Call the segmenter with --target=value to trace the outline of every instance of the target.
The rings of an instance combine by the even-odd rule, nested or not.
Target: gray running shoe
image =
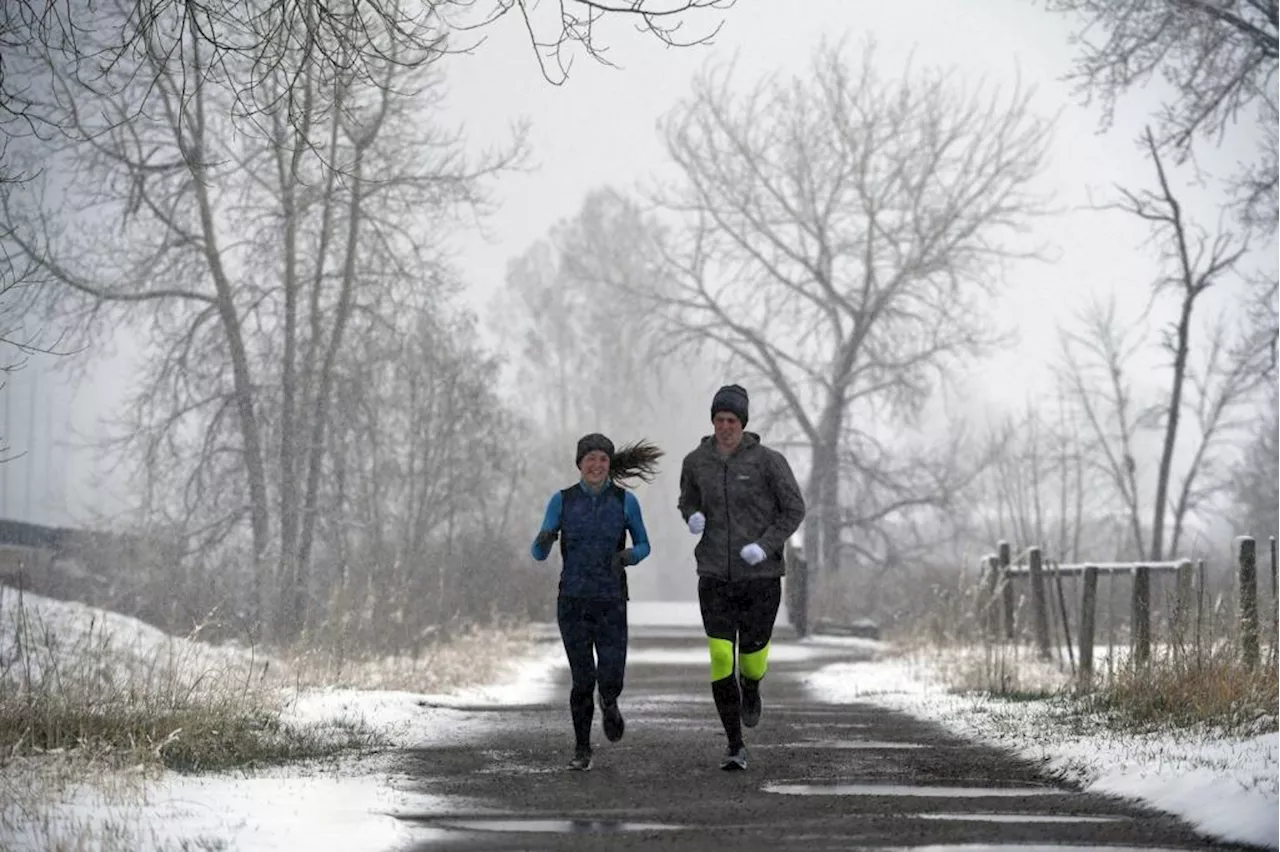
[[[746,770],[747,766],[748,754],[745,745],[735,748],[728,748],[720,763],[720,769],[727,771],[739,771]]]

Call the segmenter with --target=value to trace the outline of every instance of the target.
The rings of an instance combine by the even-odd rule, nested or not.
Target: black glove
[[[624,567],[634,564],[633,553],[632,549],[628,548],[621,551],[615,552],[612,557],[611,562],[612,567],[616,570],[620,570]]]
[[[539,532],[535,540],[535,544],[542,550],[548,550],[552,544],[558,539],[558,531],[554,530],[545,530]]]

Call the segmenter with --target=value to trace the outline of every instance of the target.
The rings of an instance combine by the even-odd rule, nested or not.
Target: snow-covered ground
[[[408,830],[394,813],[431,811],[432,800],[403,790],[385,753],[256,772],[193,776],[118,772],[53,784],[43,760],[10,760],[0,771],[0,848],[16,850],[60,848],[101,848],[110,839],[121,849],[331,850],[385,852],[422,838],[421,829]],[[821,659],[839,642],[868,644],[882,655],[872,662],[831,664],[817,670],[806,683],[825,701],[872,701],[935,720],[963,734],[1027,755],[1090,789],[1132,797],[1184,817],[1212,837],[1277,849],[1277,736],[1274,732],[1244,740],[1202,735],[1125,736],[1099,729],[1086,735],[1058,720],[1052,702],[999,702],[945,694],[938,659],[892,656],[888,647],[865,640],[816,640],[777,644],[778,657]],[[444,695],[358,690],[305,690],[288,701],[285,718],[296,723],[361,721],[398,745],[485,739],[483,728],[462,724],[453,706],[525,704],[555,700],[553,681],[563,663],[558,648],[550,643],[525,660],[513,660],[508,673],[497,682]],[[26,607],[46,624],[103,623],[104,615],[74,605],[28,598]],[[177,642],[129,619],[106,615],[107,628],[119,627],[132,652],[143,656]],[[697,624],[695,606],[631,604],[631,622],[667,625]],[[0,607],[0,659],[12,659],[13,612]],[[23,813],[21,805],[42,782],[58,792],[36,812]],[[686,662],[686,655],[649,654],[652,662]],[[202,656],[190,650],[173,652],[180,658]],[[11,795],[21,787],[26,798]]]
[[[995,701],[982,697],[947,694],[941,669],[956,662],[929,654],[883,657],[871,662],[837,663],[818,670],[805,682],[816,699],[838,703],[857,701],[873,702],[936,721],[965,738],[994,744],[1045,765],[1046,770],[1093,791],[1136,799],[1185,819],[1208,837],[1276,849],[1280,832],[1280,799],[1278,775],[1278,738],[1274,719],[1257,721],[1271,732],[1247,738],[1226,737],[1215,731],[1139,734],[1115,732],[1101,723],[1087,727],[1078,716],[1067,722],[1063,704],[1055,701]]]

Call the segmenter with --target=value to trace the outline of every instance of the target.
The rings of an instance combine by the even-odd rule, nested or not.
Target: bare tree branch
[[[1245,109],[1255,109],[1261,147],[1253,164],[1245,164],[1233,190],[1245,223],[1265,235],[1273,235],[1277,213],[1277,169],[1276,146],[1278,119],[1276,94],[1277,60],[1277,3],[1271,0],[1045,0],[1050,11],[1071,14],[1079,23],[1073,41],[1078,53],[1072,78],[1086,101],[1096,97],[1103,106],[1103,127],[1110,125],[1119,98],[1159,76],[1173,86],[1173,99],[1161,107],[1154,136],[1161,150],[1181,161],[1190,156],[1193,143],[1198,137],[1217,143]]]

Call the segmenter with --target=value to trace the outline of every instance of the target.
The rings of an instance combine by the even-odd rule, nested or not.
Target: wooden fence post
[[[1086,690],[1091,686],[1093,670],[1093,653],[1097,598],[1098,568],[1090,565],[1084,568],[1082,580],[1082,596],[1079,627],[1079,672],[1080,686]]]
[[[1051,660],[1047,604],[1040,547],[1031,547],[1028,553],[1028,567],[1034,634],[1038,655],[1041,660]]]
[[[1000,569],[1000,577],[1003,587],[1004,636],[1006,640],[1013,640],[1015,636],[1015,600],[1014,591],[1009,572],[1009,568],[1011,564],[1011,547],[1008,541],[999,541],[998,546],[998,554]]]
[[[1273,621],[1271,635],[1271,644],[1270,659],[1275,662],[1277,655],[1277,644],[1280,640],[1280,590],[1278,586],[1277,540],[1275,536],[1271,536],[1269,541],[1270,545],[1270,570],[1272,598],[1271,607]]]
[[[1201,663],[1201,657],[1203,629],[1204,599],[1206,588],[1206,564],[1204,560],[1198,560],[1197,566],[1196,589],[1197,602],[1195,635],[1196,635],[1195,643],[1197,664]]]
[[[1132,651],[1134,663],[1144,665],[1149,662],[1151,641],[1150,622],[1150,570],[1148,566],[1136,565],[1133,572],[1132,607]]]
[[[1000,575],[998,561],[996,556],[988,556],[984,561],[985,565],[984,578],[985,593],[983,596],[985,609],[984,613],[986,634],[989,639],[993,640],[999,637],[999,609],[998,594]]]
[[[1187,633],[1193,589],[1193,565],[1190,560],[1182,560],[1176,570],[1176,580],[1174,608],[1172,618],[1172,628],[1174,653],[1181,657],[1185,655]]]
[[[1241,633],[1240,637],[1242,660],[1247,667],[1256,667],[1259,655],[1258,638],[1257,586],[1256,565],[1256,541],[1251,537],[1240,537],[1239,552],[1239,617]]]

